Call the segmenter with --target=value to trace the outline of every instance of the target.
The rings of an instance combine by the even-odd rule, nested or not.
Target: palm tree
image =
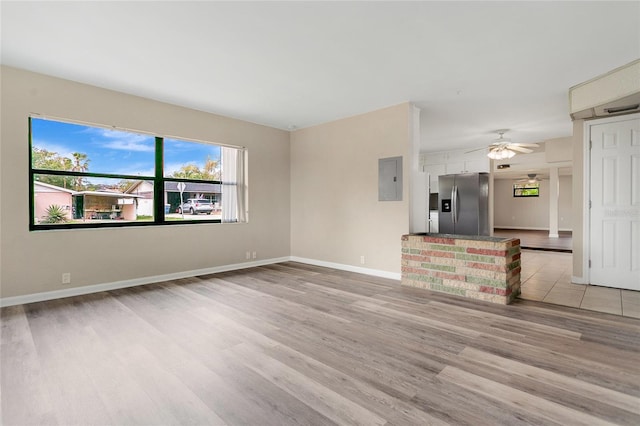
[[[89,168],[89,160],[87,155],[83,153],[74,152],[72,153],[73,159],[73,164],[71,170],[75,172],[87,172]],[[83,178],[79,176],[75,178],[75,190],[80,191],[83,187]]]

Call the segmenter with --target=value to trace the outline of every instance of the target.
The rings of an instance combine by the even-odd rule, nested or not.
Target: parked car
[[[182,205],[178,207],[177,212],[180,213],[184,212],[185,213],[194,214],[205,213],[209,215],[213,212],[213,206],[211,201],[206,199],[187,199]]]

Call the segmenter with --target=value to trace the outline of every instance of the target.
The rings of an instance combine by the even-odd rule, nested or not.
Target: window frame
[[[148,176],[102,173],[39,169],[33,167],[33,142],[32,119],[43,119],[84,126],[102,128],[113,128],[113,127],[84,123],[80,123],[69,120],[39,116],[29,116],[28,121],[29,142],[28,146],[29,176],[29,231],[69,229],[122,228],[130,227],[161,226],[222,223],[222,219],[185,219],[177,221],[167,221],[165,215],[164,189],[166,182],[176,182],[210,184],[219,184],[222,189],[222,180],[212,180],[164,177],[164,137],[128,129],[117,129],[123,131],[148,135],[155,138],[155,176]],[[154,215],[152,221],[120,221],[93,223],[71,223],[51,224],[35,223],[35,175],[45,175],[96,178],[107,178],[153,182],[154,187],[153,206]],[[166,139],[177,139],[186,142],[214,145],[220,147],[227,147],[245,151],[244,147],[217,144],[208,142],[191,140],[171,136]]]
[[[539,182],[537,183],[529,183],[523,184],[513,183],[513,198],[532,198],[539,197],[540,191],[540,186]],[[537,190],[535,194],[526,194],[528,195],[517,194],[517,190],[524,190],[527,189],[535,189]]]

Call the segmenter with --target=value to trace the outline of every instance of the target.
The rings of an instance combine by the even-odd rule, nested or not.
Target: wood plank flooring
[[[3,308],[0,361],[1,419],[3,425],[351,425],[483,425],[560,424],[565,425],[640,424],[640,320],[520,300],[509,306],[495,305],[401,286],[395,281],[291,262],[47,302]]]

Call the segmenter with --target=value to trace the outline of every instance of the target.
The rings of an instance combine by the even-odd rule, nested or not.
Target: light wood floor
[[[324,424],[401,425],[455,424],[478,425],[560,424],[565,425],[640,424],[640,320],[520,300],[509,306],[495,305],[399,286],[399,282],[294,263],[287,263],[66,299],[1,309],[1,392],[3,425],[137,425],[194,424],[263,425]]]

